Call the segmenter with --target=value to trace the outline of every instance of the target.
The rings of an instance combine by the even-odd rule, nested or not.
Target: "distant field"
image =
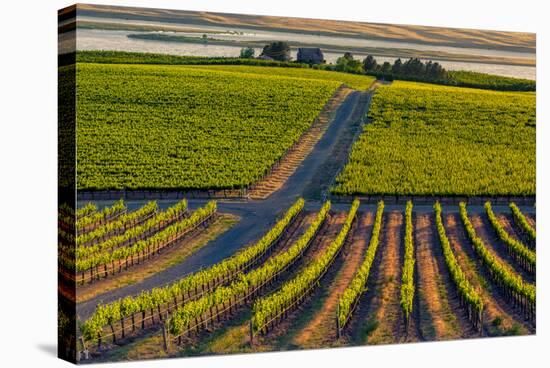
[[[155,65],[91,64],[79,63],[77,67],[77,131],[78,188],[82,190],[127,189],[209,189],[236,188],[248,185],[261,178],[311,124],[324,105],[339,85],[345,82],[364,89],[372,82],[372,78],[323,71],[258,68],[237,66],[224,68]]]
[[[390,86],[378,88],[369,111],[372,123],[366,125],[362,134],[353,147],[348,164],[337,178],[333,193],[346,195],[363,194],[419,195],[535,195],[536,130],[535,93],[498,92],[423,84],[410,82],[395,82]]]
[[[275,75],[281,77],[289,77],[309,80],[330,81],[347,84],[349,87],[360,90],[364,90],[371,86],[376,79],[372,76],[352,74],[348,73],[327,71],[304,68],[290,68],[272,67],[256,66],[234,65],[215,65],[205,67],[209,70],[213,70],[244,73],[251,73],[259,75]],[[202,65],[195,65],[191,68],[201,69],[206,68]]]

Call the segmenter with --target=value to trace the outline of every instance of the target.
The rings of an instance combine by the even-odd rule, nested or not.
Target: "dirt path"
[[[253,348],[251,348],[249,341],[249,323],[251,316],[250,308],[243,308],[241,315],[237,318],[224,323],[220,328],[208,337],[199,339],[186,353],[197,354],[212,354],[241,353],[243,352],[281,350],[277,347],[278,339],[284,336],[298,315],[301,309],[295,311],[282,323],[266,337],[257,337]],[[318,235],[314,240],[302,259],[277,283],[275,287],[262,293],[262,295],[267,295],[277,289],[284,282],[299,274],[309,263],[322,253],[325,248],[336,236],[346,218],[346,213],[336,213],[331,215],[323,226]]]
[[[381,255],[380,262],[372,267],[379,269],[373,282],[367,293],[373,294],[370,303],[365,315],[369,318],[366,339],[368,344],[386,344],[399,342],[402,338],[402,328],[403,322],[401,317],[400,298],[400,289],[402,260],[401,249],[403,216],[401,212],[392,212],[384,215],[379,247],[378,251]]]
[[[500,213],[502,214],[497,214],[497,217],[501,225],[512,237],[521,242],[527,247],[529,243],[525,236],[522,236],[518,230],[511,214],[504,214]]]
[[[374,218],[374,214],[370,212],[358,216],[353,235],[349,244],[344,251],[342,264],[337,271],[336,276],[332,282],[325,284],[323,294],[328,294],[323,299],[321,308],[309,322],[303,330],[296,335],[292,341],[293,345],[303,348],[318,348],[327,346],[336,340],[335,319],[339,296],[344,292],[363,260],[372,229]]]
[[[157,273],[146,280],[103,293],[85,302],[77,304],[77,313],[82,316],[90,315],[98,303],[107,303],[129,295],[137,295],[143,290],[148,290],[175,281],[184,275],[212,265],[233,254],[239,249],[259,239],[275,223],[275,219],[286,211],[298,197],[302,196],[306,187],[322,166],[329,158],[342,133],[349,125],[354,123],[350,118],[357,106],[363,102],[359,97],[361,92],[353,90],[341,104],[335,114],[334,119],[312,150],[288,179],[281,188],[262,201],[219,201],[218,206],[220,211],[232,213],[241,217],[241,221],[228,231],[191,256],[183,262]],[[190,208],[204,205],[205,199],[189,199]],[[173,204],[176,200],[158,200],[160,208]],[[146,200],[135,200],[129,201],[133,207],[142,205]],[[99,204],[105,205],[114,202],[110,201],[95,201]]]
[[[303,194],[306,199],[319,200],[326,199],[328,192],[340,170],[344,167],[348,160],[351,148],[362,131],[365,119],[365,114],[369,107],[373,92],[370,91],[358,93],[357,102],[351,111],[349,118],[348,116],[349,123],[340,130],[338,139],[331,149],[330,153],[325,161],[305,188]]]
[[[456,296],[451,286],[449,277],[445,268],[439,241],[437,237],[433,215],[424,213],[415,215],[414,222],[414,238],[416,250],[417,283],[418,311],[418,326],[424,339],[431,341],[437,341],[462,338],[471,329],[465,318],[458,318],[461,316]]]
[[[334,118],[337,109],[353,90],[346,87],[342,87],[337,89],[328,101],[311,126],[300,138],[298,142],[292,147],[287,152],[276,166],[272,168],[269,174],[258,182],[249,192],[250,198],[257,199],[265,199],[273,193],[281,188],[286,181],[297,169],[323,135],[327,128]]]
[[[525,334],[534,333],[534,327],[525,323],[523,317],[507,303],[490,279],[484,267],[479,260],[472,246],[467,238],[459,214],[448,214],[444,215],[444,225],[456,258],[461,268],[466,275],[468,279],[481,296],[484,303],[484,335],[497,336],[515,334]]]
[[[485,215],[481,215],[477,213],[472,213],[470,216],[471,222],[475,229],[477,234],[484,242],[486,247],[500,262],[506,265],[517,275],[521,276],[524,281],[531,283],[535,281],[533,276],[524,270],[509,254],[506,246],[498,237]]]

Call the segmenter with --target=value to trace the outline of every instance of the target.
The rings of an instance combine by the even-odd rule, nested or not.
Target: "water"
[[[401,49],[406,50],[435,51],[466,55],[522,58],[530,60],[535,59],[535,54],[524,52],[519,52],[485,49],[479,49],[417,44],[412,43],[313,35],[285,32],[257,31],[230,27],[221,27],[178,24],[178,27],[192,28],[201,32],[177,32],[178,35],[196,37],[203,32],[213,38],[236,41],[261,41],[284,40],[307,43],[340,46],[347,45],[355,47],[379,47],[390,48],[397,52]],[[136,52],[147,52],[188,56],[202,56],[235,57],[239,55],[241,47],[237,46],[195,44],[191,43],[133,39],[127,37],[128,34],[147,33],[136,31],[90,29],[78,29],[77,50],[110,50]],[[440,62],[443,67],[449,70],[466,70],[536,80],[536,66],[525,66],[471,62],[448,61],[431,58],[431,60]],[[116,23],[126,23],[136,25],[167,25],[162,23],[150,21],[133,21],[116,19]],[[333,64],[338,57],[342,56],[343,52],[324,52],[326,61]],[[380,64],[385,61],[393,62],[396,57],[379,56],[375,55]],[[98,18],[88,17],[79,17],[79,20],[89,20],[98,21]],[[353,52],[358,57],[365,57],[365,53]],[[261,48],[255,48],[256,55],[261,54]],[[296,52],[292,51],[292,56],[296,58]]]

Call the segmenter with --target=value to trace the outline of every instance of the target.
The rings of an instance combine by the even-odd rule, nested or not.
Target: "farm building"
[[[297,57],[297,61],[299,62],[313,64],[320,64],[324,62],[324,56],[320,48],[299,48],[298,50]]]

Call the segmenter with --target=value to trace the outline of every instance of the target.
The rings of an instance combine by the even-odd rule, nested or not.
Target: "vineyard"
[[[490,203],[471,213],[464,202],[457,206],[446,206],[436,202],[432,211],[424,209],[418,212],[411,201],[400,209],[386,209],[382,201],[375,207],[362,205],[357,198],[345,211],[333,209],[329,200],[315,210],[304,210],[305,201],[300,198],[286,210],[258,240],[218,263],[166,285],[97,306],[94,312],[81,321],[81,344],[96,357],[107,356],[123,345],[132,352],[133,341],[156,345],[158,351],[177,356],[191,347],[197,354],[271,350],[275,348],[318,347],[434,340],[445,334],[465,338],[535,333],[535,282],[516,270],[526,265],[527,252],[513,249],[527,249],[534,254],[535,250],[525,246],[522,222],[516,221],[509,230],[504,219],[521,216],[526,222],[535,223],[530,210],[510,202],[510,207],[492,207]],[[442,267],[434,274],[419,266],[431,263]],[[394,293],[387,294],[388,282],[395,284]],[[432,338],[421,332],[430,329],[436,332]],[[448,309],[435,308],[435,299]],[[437,281],[437,277],[441,286],[435,289],[429,285]],[[420,233],[432,235],[423,238]],[[146,354],[138,358],[152,357]]]
[[[353,146],[348,163],[337,178],[331,193],[346,196],[367,194],[372,195],[477,196],[535,196],[535,140],[536,134],[535,95],[528,92],[498,92],[396,81],[391,85],[378,88],[372,102],[368,115],[372,122],[365,125],[363,133]]]
[[[112,205],[99,210],[91,203],[76,211],[76,236],[62,229],[68,227],[61,224],[71,221],[72,217],[68,215],[60,218],[59,239],[59,256],[60,272],[67,280],[74,281],[82,285],[113,277],[133,267],[144,263],[172,247],[185,247],[186,240],[202,231],[217,218],[217,201],[211,201],[193,211],[189,211],[187,201],[183,200],[164,210],[160,210],[156,202],[151,201],[133,211],[128,211],[125,201],[119,200]]]
[[[103,51],[79,52],[76,67],[76,146],[77,164],[77,209],[61,203],[58,218],[60,292],[68,304],[76,303],[77,357],[97,362],[114,360],[416,342],[536,334],[536,161],[535,146],[536,128],[535,93],[490,90],[533,90],[533,82],[469,72],[449,72],[451,82],[461,87],[375,79],[371,76],[322,70],[299,63],[252,59],[207,58]],[[73,67],[64,65],[59,72],[68,74]]]
[[[374,81],[372,77],[352,75],[341,73],[290,68],[272,70],[264,67],[234,66],[205,66],[97,64],[79,63],[77,67],[77,116],[79,127],[77,135],[78,188],[84,190],[132,189],[151,190],[211,190],[245,188],[264,177],[272,167],[312,124],[319,113],[340,85],[349,84],[358,88],[366,88]]]

